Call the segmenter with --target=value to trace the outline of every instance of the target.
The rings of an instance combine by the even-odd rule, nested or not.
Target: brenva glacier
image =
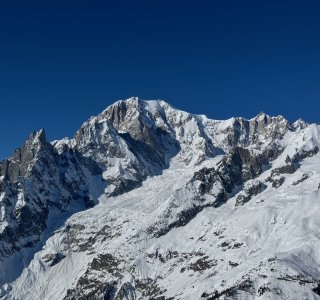
[[[273,117],[262,113],[252,119],[234,118],[227,120],[215,120],[181,111],[160,100],[145,101],[138,98],[117,101],[101,113],[85,122],[72,139],[47,142],[44,130],[32,133],[26,143],[9,158],[0,162],[0,299],[60,300],[81,299],[131,300],[142,299],[174,300],[183,299],[320,299],[320,126],[300,120],[291,123],[282,116]]]

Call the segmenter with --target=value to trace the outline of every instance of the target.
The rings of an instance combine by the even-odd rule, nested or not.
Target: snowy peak
[[[29,138],[28,139],[27,143],[37,143],[43,145],[47,142],[46,137],[45,131],[46,130],[42,129],[37,132],[36,131],[30,134]]]
[[[165,126],[166,110],[170,109],[170,105],[165,102],[161,100],[142,100],[136,97],[125,100],[121,100],[108,107],[104,112],[97,117],[98,122],[105,119],[116,129],[121,132],[127,132],[132,127],[138,126],[137,123],[141,126],[145,126],[149,127],[156,126],[157,120]]]
[[[11,158],[0,163],[1,174],[12,181],[16,181],[20,176],[23,177],[28,176],[29,172],[33,166],[36,162],[41,152],[48,150],[49,151],[53,149],[50,149],[51,145],[47,143],[45,134],[44,130],[39,130],[41,131],[31,133],[28,139],[24,145],[20,149],[16,149],[14,154]]]
[[[290,127],[290,123],[282,116],[270,116],[262,112],[257,115],[257,116],[250,120],[251,121],[257,123],[261,129],[263,126],[267,126],[271,124],[277,124],[278,126],[283,123],[283,125]]]
[[[302,119],[301,118],[299,119],[292,124],[292,127],[296,130],[300,130],[306,128],[309,124],[310,126],[310,124],[306,122]]]
[[[191,145],[190,140],[196,139],[208,149],[202,149],[202,153],[198,153],[200,145],[193,154],[198,158],[193,159],[191,154],[186,154],[186,161],[200,162],[202,156],[207,157],[206,155],[213,156],[218,152],[215,148],[219,148],[225,151],[236,145],[248,146],[260,148],[269,144],[280,138],[289,130],[295,130],[298,123],[294,126],[282,116],[272,117],[262,112],[252,119],[248,120],[241,118],[233,118],[223,121],[213,120],[209,119],[205,116],[194,115],[174,108],[167,103],[161,100],[142,100],[136,97],[125,100],[120,100],[110,106],[98,116],[89,120],[91,124],[96,123],[100,124],[105,122],[112,126],[119,133],[125,133],[130,134],[133,138],[144,142],[151,143],[146,137],[150,129],[154,128],[165,131],[173,137],[180,145],[183,153],[186,147]],[[303,126],[303,121],[300,121],[300,127]]]
[[[271,117],[263,112],[251,119],[233,118],[226,120],[213,120],[203,115],[196,115],[176,109],[162,100],[144,100],[135,97],[115,102],[97,116],[92,117],[81,126],[74,138],[47,143],[44,130],[32,133],[25,144],[13,154],[11,158],[0,163],[0,299],[103,299],[120,300],[153,299],[191,300],[214,299],[320,299],[320,261],[318,256],[320,228],[318,218],[319,204],[320,126],[299,120],[292,124],[282,116]]]
[[[217,152],[210,139],[205,132],[202,119],[197,116],[175,109],[165,102],[160,100],[155,100],[147,101],[136,98],[130,98],[130,99],[117,102],[109,107],[100,115],[91,122],[105,123],[106,122],[116,129],[119,134],[125,134],[130,135],[130,137],[151,147],[156,153],[158,150],[161,157],[163,153],[176,152],[177,145],[181,149],[180,153],[181,159],[188,164],[192,161],[196,163],[202,160],[207,156],[212,157]],[[195,139],[195,143],[191,142]]]
[[[92,157],[96,161],[104,165],[106,169],[105,177],[107,181],[111,178],[116,187],[113,191],[117,193],[138,185],[146,176],[157,174],[167,167],[171,158],[176,157],[187,165],[198,164],[207,159],[222,153],[227,153],[235,146],[247,147],[254,151],[262,153],[268,148],[279,148],[278,142],[287,132],[297,130],[283,116],[271,117],[263,113],[250,120],[242,118],[233,118],[223,121],[211,120],[204,116],[194,115],[174,108],[162,100],[142,100],[136,97],[125,100],[120,100],[111,105],[96,117],[90,118],[78,131],[74,140],[62,142],[65,147],[72,147],[84,155]],[[56,146],[62,149],[63,145],[59,142]]]

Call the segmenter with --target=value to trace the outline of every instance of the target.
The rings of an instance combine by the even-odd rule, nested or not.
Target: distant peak
[[[257,116],[250,120],[258,120],[256,121],[263,120],[273,119],[282,120],[286,120],[286,118],[285,118],[281,115],[275,116],[271,116],[263,112],[260,112]]]
[[[113,104],[112,105],[112,106],[116,104],[122,103],[126,103],[128,105],[132,104],[136,105],[144,101],[138,97],[134,96],[135,97],[131,97],[126,99],[122,99],[118,101]]]
[[[103,111],[101,115],[109,114],[113,112],[115,110],[132,108],[140,110],[140,109],[155,110],[160,110],[165,107],[172,107],[172,106],[163,100],[159,99],[151,99],[145,100],[138,97],[130,97],[130,98],[119,100],[110,105]]]
[[[298,129],[303,129],[307,127],[308,127],[309,123],[308,123],[302,119],[300,118],[292,124],[293,128]]]
[[[127,106],[138,107],[142,103],[145,101],[137,97],[132,97],[125,99],[121,99],[113,103],[106,108],[105,111],[109,111],[111,109],[115,107],[120,107],[124,105],[124,106],[129,107]]]
[[[269,114],[268,116],[265,112],[261,111],[255,118],[256,119],[269,118]]]
[[[129,102],[138,102],[142,100],[143,99],[138,98],[140,97],[134,96],[129,98],[128,98],[122,101]]]
[[[130,97],[130,98],[123,100],[117,101],[119,102],[124,102],[127,104],[131,104],[147,106],[155,107],[158,106],[158,107],[166,105],[167,106],[172,106],[165,101],[160,99],[142,99],[138,97]]]

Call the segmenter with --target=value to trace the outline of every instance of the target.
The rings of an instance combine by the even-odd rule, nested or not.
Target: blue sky
[[[212,118],[221,119],[237,116],[252,117],[262,111],[271,114],[281,114],[293,121],[301,116],[308,121],[319,122],[320,68],[320,1],[237,1],[213,0],[191,1],[98,1],[94,0],[88,1],[19,1],[0,1],[0,93],[1,107],[0,130],[0,158],[10,155],[14,149],[22,144],[31,131],[45,127],[49,140],[73,135],[82,122],[101,111],[115,100],[135,96],[145,99],[164,99],[179,108],[196,113],[204,113]]]

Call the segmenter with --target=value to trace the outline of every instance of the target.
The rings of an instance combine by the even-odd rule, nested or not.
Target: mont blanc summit
[[[118,101],[84,123],[72,138],[48,142],[44,130],[32,133],[23,146],[0,164],[0,299],[99,299],[122,300],[151,299],[166,300],[239,299],[320,299],[320,126],[300,120],[292,123],[281,116],[272,116],[262,113],[251,119],[237,117],[226,120],[215,120],[178,110],[162,100],[145,100],[132,98]]]

